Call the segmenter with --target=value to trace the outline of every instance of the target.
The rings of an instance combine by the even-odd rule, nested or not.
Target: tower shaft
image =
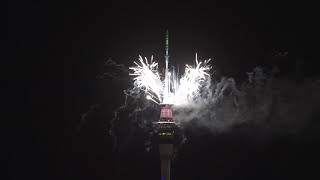
[[[161,180],[170,180],[170,174],[171,162],[173,151],[173,144],[159,144],[160,159],[161,163]]]

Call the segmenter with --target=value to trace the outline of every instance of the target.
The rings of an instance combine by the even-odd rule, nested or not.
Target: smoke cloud
[[[282,77],[276,78],[279,71],[276,67],[270,72],[264,72],[263,67],[255,67],[253,71],[247,73],[248,79],[240,85],[236,84],[235,79],[224,77],[219,81],[213,82],[209,85],[204,87],[202,96],[194,100],[193,103],[183,107],[175,107],[175,114],[176,120],[182,128],[195,128],[200,127],[215,133],[231,130],[233,127],[245,124],[250,125],[270,131],[272,133],[285,133],[290,134],[295,133],[303,129],[313,118],[319,114],[316,109],[320,103],[320,84],[315,81],[308,79],[298,82],[293,78]],[[193,126],[188,125],[192,123]]]
[[[299,132],[312,122],[316,117],[320,117],[316,108],[320,105],[320,85],[319,81],[311,79],[305,79],[298,81],[293,77],[278,76],[279,69],[275,68],[269,71],[267,71],[261,67],[255,67],[252,71],[246,73],[247,79],[241,83],[236,83],[235,79],[231,77],[223,77],[218,80],[213,77],[201,90],[201,95],[194,99],[189,104],[182,106],[174,106],[174,115],[179,127],[183,130],[190,130],[196,133],[205,130],[210,133],[223,133],[231,131],[235,128],[245,126],[270,133],[283,134],[294,134]],[[114,150],[121,149],[135,131],[146,134],[145,139],[146,150],[148,151],[152,148],[151,139],[154,133],[153,122],[158,121],[159,115],[159,109],[158,105],[146,99],[142,91],[131,84],[129,89],[124,90],[125,101],[122,106],[115,110],[113,119],[111,119],[109,133],[114,139],[115,144]],[[117,70],[103,74],[103,77],[126,79],[128,71],[126,67],[109,59],[105,65],[110,69]],[[181,143],[185,142],[186,138],[183,136]]]

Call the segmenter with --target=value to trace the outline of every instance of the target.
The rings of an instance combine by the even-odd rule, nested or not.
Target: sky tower
[[[171,161],[173,156],[174,150],[174,138],[176,126],[176,124],[174,120],[172,109],[172,104],[169,104],[164,101],[164,103],[160,104],[160,118],[158,122],[157,123],[158,131],[159,145],[159,149],[161,165],[161,180],[170,180],[170,173]],[[166,50],[165,59],[166,63],[165,76],[165,92],[163,93],[169,93],[170,91],[170,73],[168,69],[169,59],[169,34],[167,30],[166,35]]]

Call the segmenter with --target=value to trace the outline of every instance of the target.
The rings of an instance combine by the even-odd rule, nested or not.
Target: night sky
[[[242,1],[205,3],[198,1],[182,2],[149,1],[145,2],[103,1],[99,3],[78,1],[61,3],[44,1],[38,2],[12,1],[7,4],[9,56],[7,58],[7,100],[8,133],[7,138],[9,150],[7,157],[7,173],[10,179],[160,179],[159,153],[155,149],[148,153],[144,149],[144,133],[137,132],[122,141],[121,147],[114,153],[112,138],[108,135],[109,123],[115,109],[122,104],[124,97],[122,91],[130,83],[126,80],[103,80],[96,78],[107,71],[103,65],[108,58],[130,67],[140,54],[148,57],[152,55],[162,63],[164,56],[165,31],[170,30],[170,59],[173,64],[180,65],[193,62],[196,51],[201,59],[213,58],[217,76],[233,76],[238,82],[246,79],[246,73],[258,65],[268,67],[279,66],[283,76],[294,76],[295,61],[300,60],[303,78],[319,78],[316,35],[315,28],[318,22],[316,5],[306,3],[259,1],[248,3]],[[219,134],[187,132],[188,142],[183,146],[177,159],[172,165],[172,179],[287,179],[291,178],[314,179],[319,176],[319,116],[315,116],[300,133],[289,137],[285,134],[269,137],[251,127],[245,127]],[[81,115],[89,110],[94,108],[87,121],[81,121]],[[287,57],[280,57],[275,54],[288,52]]]

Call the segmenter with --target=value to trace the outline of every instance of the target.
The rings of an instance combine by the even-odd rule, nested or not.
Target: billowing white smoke
[[[195,128],[200,127],[205,128],[213,132],[221,132],[226,130],[230,130],[234,127],[244,125],[253,126],[267,130],[274,133],[295,133],[303,128],[316,112],[317,105],[320,105],[320,92],[320,83],[312,83],[307,81],[298,83],[294,80],[284,78],[280,79],[273,77],[277,72],[275,69],[267,75],[261,67],[256,67],[253,71],[248,73],[248,80],[239,86],[233,78],[223,78],[218,82],[211,83],[210,85],[203,87],[202,94],[189,105],[184,107],[175,107],[175,116],[181,127]]]

